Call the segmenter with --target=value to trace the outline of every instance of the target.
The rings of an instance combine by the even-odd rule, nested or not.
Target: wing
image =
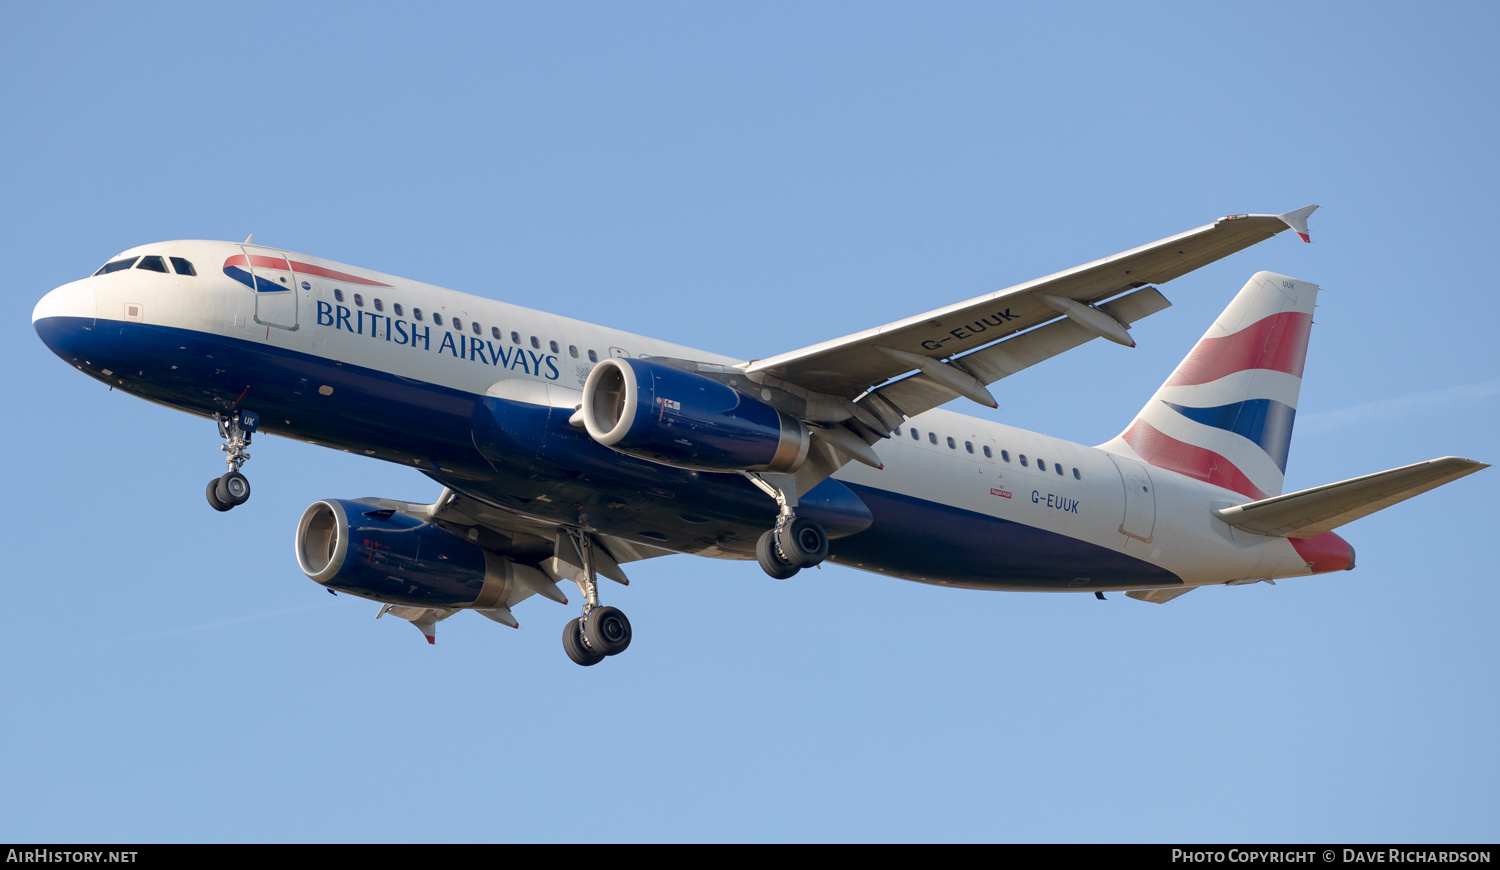
[[[1098,336],[1134,346],[1125,328],[1133,322],[1170,305],[1151,285],[1166,282],[1291,228],[1308,241],[1306,221],[1316,204],[1282,215],[1232,215],[1190,231],[1026,283],[841,338],[746,364],[743,370],[757,382],[854,402],[878,419],[878,424],[856,413],[870,427],[888,431],[902,420],[962,395],[993,407],[986,385]]]
[[[511,561],[511,584],[505,598],[490,605],[448,609],[384,605],[377,614],[376,619],[388,613],[411,621],[431,643],[435,642],[435,625],[463,609],[470,609],[498,623],[519,628],[510,608],[535,594],[565,605],[568,600],[558,584],[585,578],[585,556],[579,551],[580,542],[555,525],[514,512],[499,509],[448,488],[430,505],[383,498],[356,499],[378,510],[399,512],[441,526],[487,550],[503,554]],[[585,543],[597,574],[628,586],[629,582],[621,564],[671,554],[671,552],[604,535],[590,534]]]

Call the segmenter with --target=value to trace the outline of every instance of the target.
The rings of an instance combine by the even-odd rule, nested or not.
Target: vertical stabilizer
[[[1104,449],[1259,499],[1281,494],[1318,285],[1262,271],[1252,277],[1168,379],[1120,436],[1100,446]]]

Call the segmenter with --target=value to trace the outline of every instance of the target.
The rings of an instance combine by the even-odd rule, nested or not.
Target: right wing
[[[1119,321],[1131,321],[1167,307],[1166,300],[1147,285],[1168,281],[1292,228],[1306,240],[1306,219],[1317,206],[1310,206],[1282,215],[1233,215],[1193,230],[1029,282],[813,346],[748,363],[743,369],[754,380],[772,379],[830,397],[853,400],[878,385],[916,369],[935,386],[955,387],[964,382],[956,377],[943,384],[941,369],[918,366],[920,360],[951,368],[956,357],[959,372],[983,386],[1030,364],[1027,358],[1045,358],[1100,334],[1125,344],[1133,344]],[[972,352],[1059,318],[1077,328],[1022,352],[982,357]],[[910,392],[890,397],[900,412],[909,417],[928,408]],[[1143,288],[1149,291],[1143,299],[1138,291],[1113,302],[1114,310],[1095,308],[1098,303]],[[948,388],[944,402],[965,393]]]
[[[1100,336],[1133,347],[1127,326],[1171,305],[1151,284],[1168,281],[1290,229],[1308,242],[1307,221],[1316,204],[1279,215],[1242,214],[1224,217],[1208,225],[1023,284],[833,340],[733,367],[699,366],[701,371],[716,369],[722,378],[741,373],[781,402],[776,407],[813,425],[814,453],[797,475],[797,491],[804,492],[851,459],[878,466],[878,457],[870,448],[907,419],[962,396],[995,408],[987,385]]]

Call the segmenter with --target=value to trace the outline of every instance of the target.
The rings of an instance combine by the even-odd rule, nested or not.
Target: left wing
[[[557,526],[513,512],[498,509],[447,488],[431,505],[380,498],[357,499],[376,509],[401,513],[438,525],[488,550],[506,555],[512,561],[510,593],[501,601],[459,608],[429,608],[385,604],[376,615],[377,619],[388,613],[410,621],[434,644],[436,624],[467,608],[498,623],[519,628],[519,624],[509,608],[535,594],[565,605],[568,599],[558,585],[565,581],[577,581],[585,575],[584,560],[577,550],[575,541]],[[620,564],[672,554],[668,551],[594,533],[588,537],[597,574],[628,586],[629,581]]]

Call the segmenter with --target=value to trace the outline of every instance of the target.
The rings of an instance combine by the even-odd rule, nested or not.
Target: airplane
[[[1489,466],[1452,455],[1287,494],[1282,489],[1318,285],[1270,272],[1256,272],[1121,435],[1093,448],[940,408],[958,397],[997,408],[991,384],[1097,338],[1133,347],[1130,326],[1170,305],[1157,286],[1290,229],[1306,242],[1313,205],[1283,214],[1237,214],[1076,268],[800,349],[745,361],[256,243],[174,241],[131,247],[86,277],[49,291],[34,307],[33,326],[53,354],[114,389],[217,422],[228,469],[205,487],[210,508],[227,512],[251,497],[243,466],[254,434],[269,433],[413,467],[443,488],[431,505],[381,498],[323,499],[306,508],[296,527],[294,553],[304,574],[327,589],[373,600],[435,641],[436,624],[465,609],[515,628],[514,606],[535,595],[566,605],[565,580],[580,589],[583,613],[564,624],[563,647],[573,662],[589,667],[628,648],[633,632],[624,612],[601,603],[599,577],[629,584],[623,565],[674,553],[749,561],[781,581],[824,561],[907,580],[961,588],[1106,593],[1162,604],[1201,586],[1251,584],[1354,568],[1354,551],[1334,528]]]

